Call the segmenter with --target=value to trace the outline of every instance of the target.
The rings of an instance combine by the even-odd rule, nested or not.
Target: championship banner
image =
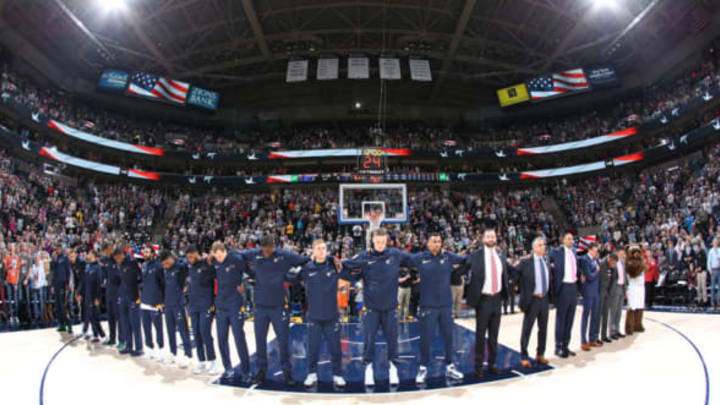
[[[348,79],[369,79],[369,60],[368,56],[355,54],[356,55],[350,55],[348,59]]]
[[[416,81],[423,81],[428,82],[432,81],[431,71],[430,64],[428,59],[411,57],[409,60],[409,64],[411,76],[411,80]]]
[[[316,76],[317,80],[334,80],[338,79],[339,63],[339,59],[336,57],[322,57],[318,59]]]
[[[529,101],[530,99],[529,93],[525,84],[521,82],[521,84],[516,85],[497,90],[497,94],[500,105],[504,107],[512,105]]]
[[[299,82],[306,81],[308,72],[308,60],[304,59],[289,59],[286,76],[286,82]]]
[[[124,71],[111,69],[105,69],[102,73],[97,83],[98,87],[106,89],[117,90],[124,90],[127,86],[130,77],[129,73]]]
[[[395,57],[385,57],[381,56],[379,59],[380,78],[386,80],[397,80],[401,79],[400,62],[399,58]]]

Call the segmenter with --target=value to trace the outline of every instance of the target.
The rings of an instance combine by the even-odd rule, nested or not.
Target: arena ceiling
[[[614,62],[622,73],[650,62],[661,52],[692,33],[686,26],[685,14],[692,12],[696,0],[615,0],[615,6],[601,5],[613,0],[207,0],[125,0],[125,10],[109,12],[99,5],[97,0],[1,0],[3,18],[23,36],[60,65],[94,81],[102,67],[114,67],[151,72],[189,81],[221,92],[227,101],[228,95],[239,102],[267,103],[291,85],[284,83],[288,56],[294,55],[347,54],[351,52],[364,52],[376,55],[383,51],[402,55],[422,55],[430,57],[434,81],[424,85],[406,83],[395,86],[401,92],[407,87],[408,99],[454,104],[492,102],[495,89],[524,80],[535,75],[598,62]],[[345,79],[330,85],[340,89],[358,85]],[[706,9],[715,8],[714,2],[700,0]],[[262,82],[264,92],[250,91]],[[317,93],[316,89],[308,88],[307,95]]]

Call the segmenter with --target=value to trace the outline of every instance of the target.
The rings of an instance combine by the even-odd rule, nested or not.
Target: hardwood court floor
[[[51,329],[4,333],[0,334],[0,396],[3,404],[79,404],[197,404],[278,403],[293,404],[318,402],[343,404],[362,403],[392,403],[435,404],[452,402],[537,404],[546,403],[620,404],[641,403],[664,404],[720,404],[720,384],[708,385],[720,378],[720,315],[646,312],[645,332],[588,352],[579,350],[579,327],[582,308],[578,306],[571,347],[578,353],[577,357],[563,360],[553,356],[554,334],[554,310],[550,315],[547,355],[555,368],[547,372],[492,382],[435,390],[379,394],[320,394],[251,390],[214,384],[215,377],[193,375],[191,371],[134,358],[120,357],[114,350],[90,348],[84,341],[75,341],[59,352],[60,347],[70,340]],[[500,343],[518,352],[522,313],[502,318]],[[254,353],[253,323],[248,321],[245,326],[250,352]],[[474,319],[461,319],[458,324],[474,330]],[[41,397],[41,385],[45,368],[56,353],[56,357],[47,372]],[[530,345],[531,355],[535,349],[535,333]],[[233,352],[234,363],[239,362]]]

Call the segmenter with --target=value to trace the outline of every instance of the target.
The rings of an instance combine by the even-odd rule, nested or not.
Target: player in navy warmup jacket
[[[105,298],[108,320],[109,335],[107,339],[103,344],[107,346],[112,346],[116,344],[116,334],[121,342],[124,334],[118,330],[119,323],[118,320],[118,308],[117,299],[120,282],[116,264],[112,256],[114,249],[112,244],[105,242],[102,247],[104,256],[100,261],[105,289]]]
[[[338,320],[337,291],[339,277],[350,281],[351,275],[346,271],[338,273],[337,259],[327,257],[327,246],[323,239],[316,239],[313,243],[313,251],[312,260],[300,268],[291,268],[289,277],[293,282],[305,281],[308,306],[307,315],[310,323],[308,331],[309,337],[308,345],[309,349],[308,361],[309,369],[304,384],[309,387],[317,383],[317,364],[321,340],[321,336],[325,337],[332,358],[333,378],[334,384],[340,387],[346,386],[346,382],[342,375],[342,358]]]
[[[62,245],[57,245],[55,253],[50,265],[51,275],[51,293],[54,297],[56,317],[58,324],[58,332],[66,331],[72,334],[72,329],[65,310],[65,305],[66,293],[68,286],[71,271],[69,258],[64,253],[64,249]]]
[[[413,267],[418,269],[420,284],[420,308],[419,312],[420,330],[420,366],[416,379],[416,383],[421,384],[425,383],[428,367],[431,361],[430,355],[431,344],[436,329],[438,326],[444,343],[446,368],[446,376],[455,379],[461,379],[465,376],[456,368],[453,362],[454,353],[453,344],[453,319],[451,281],[452,271],[461,271],[456,267],[466,262],[466,257],[452,253],[441,251],[442,241],[440,233],[430,233],[428,238],[426,251],[413,255],[414,259]]]
[[[287,308],[287,295],[285,284],[288,272],[291,268],[302,265],[308,262],[311,258],[276,248],[274,238],[270,235],[262,237],[260,248],[245,250],[238,253],[248,265],[248,274],[255,282],[255,333],[257,353],[257,373],[253,379],[253,384],[260,384],[265,380],[267,367],[267,336],[269,325],[272,325],[278,340],[280,353],[280,360],[285,382],[291,386],[295,384],[291,374],[291,369],[289,351],[289,318]]]
[[[162,264],[164,271],[164,309],[169,345],[172,356],[167,357],[165,362],[169,364],[177,360],[178,364],[181,368],[187,367],[192,357],[191,345],[189,336],[185,306],[184,288],[185,288],[188,276],[187,264],[176,260],[168,250],[162,250],[159,255],[159,260]],[[184,352],[184,356],[179,356],[177,352],[176,336],[176,332],[180,332]]]
[[[86,255],[86,266],[82,280],[82,285],[78,286],[79,302],[85,307],[84,311],[87,320],[92,327],[93,335],[92,342],[98,342],[100,338],[104,338],[105,334],[101,326],[99,319],[99,310],[101,291],[102,280],[103,276],[101,267],[97,261],[97,254],[94,250],[90,250]]]
[[[145,261],[142,265],[142,293],[141,302],[142,322],[145,338],[145,344],[149,349],[146,355],[146,359],[156,359],[159,363],[163,361],[162,349],[164,348],[164,338],[162,316],[162,306],[164,299],[163,295],[164,285],[164,277],[162,265],[155,257],[154,251],[149,247],[144,247],[143,254]],[[157,347],[156,351],[152,336],[152,329],[154,325]]]
[[[125,347],[118,353],[123,354],[130,354],[135,357],[143,354],[142,334],[140,324],[140,291],[142,275],[141,270],[138,263],[120,249],[116,248],[113,254],[121,280],[121,284],[118,301],[120,304],[120,323],[124,326],[120,329],[125,331],[125,335],[124,339]]]
[[[364,344],[365,384],[369,386],[374,385],[374,373],[373,366],[375,347],[375,340],[379,326],[387,340],[389,367],[390,385],[397,385],[399,381],[396,364],[398,360],[397,345],[397,306],[399,267],[413,267],[413,256],[397,249],[387,247],[388,233],[383,227],[372,231],[373,250],[362,252],[352,258],[342,262],[343,268],[347,267],[351,269],[360,268],[361,272],[359,277],[363,279],[364,291],[363,291],[366,310],[363,322]]]
[[[211,249],[212,261],[215,267],[215,273],[217,282],[216,315],[217,319],[216,323],[218,344],[221,357],[225,371],[223,376],[227,378],[232,377],[234,373],[230,359],[230,354],[228,342],[229,336],[229,329],[232,328],[236,349],[241,361],[241,369],[245,378],[249,377],[250,370],[249,365],[249,356],[245,334],[243,329],[244,325],[243,298],[244,291],[243,280],[244,275],[247,271],[247,266],[244,260],[237,251],[228,251],[223,243],[218,241],[213,244]]]
[[[191,246],[185,251],[189,269],[189,291],[190,317],[196,345],[198,363],[193,372],[199,374],[206,372],[212,375],[220,373],[216,358],[211,328],[214,316],[214,299],[215,271],[214,267],[201,257],[196,247]]]

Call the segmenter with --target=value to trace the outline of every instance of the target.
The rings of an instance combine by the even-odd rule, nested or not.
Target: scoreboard
[[[370,176],[369,181],[374,182],[379,182],[386,171],[386,158],[384,150],[381,148],[363,148],[358,158],[357,171],[359,175]]]

